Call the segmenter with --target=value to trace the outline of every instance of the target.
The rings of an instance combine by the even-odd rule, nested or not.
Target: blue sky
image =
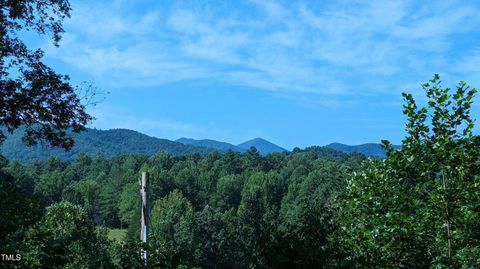
[[[454,87],[458,81],[464,80],[471,86],[478,86],[480,81],[480,1],[211,1],[72,1],[72,18],[64,22],[65,32],[59,48],[55,48],[48,39],[35,37],[30,42],[46,50],[45,60],[59,72],[70,75],[74,84],[90,80],[100,89],[110,92],[105,101],[88,109],[97,119],[91,126],[102,129],[129,128],[154,136],[171,139],[183,137],[216,139],[236,144],[255,137],[262,137],[287,148],[321,145],[333,142],[356,144],[388,139],[398,144],[404,135],[401,92],[410,92],[422,100],[420,84],[439,72],[445,85]]]

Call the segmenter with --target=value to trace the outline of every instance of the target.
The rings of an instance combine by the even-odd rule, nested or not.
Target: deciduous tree
[[[403,94],[405,100],[404,113],[407,117],[406,130],[408,135],[402,142],[402,148],[395,151],[388,141],[383,141],[388,152],[385,160],[370,160],[366,165],[363,172],[358,174],[349,181],[347,200],[343,214],[348,245],[352,246],[353,257],[359,262],[363,260],[367,266],[377,266],[385,268],[478,268],[480,264],[480,221],[480,194],[479,190],[480,174],[480,137],[473,135],[474,121],[469,114],[476,90],[468,87],[464,82],[460,82],[452,94],[450,88],[442,88],[439,76],[435,75],[431,81],[422,85],[427,97],[427,105],[419,108],[411,94]]]
[[[71,8],[68,0],[1,0],[0,5],[0,126],[4,126],[10,133],[21,127],[24,133],[23,139],[28,145],[36,144],[39,139],[44,139],[54,146],[59,146],[69,150],[73,145],[74,141],[68,134],[68,129],[79,133],[92,118],[86,111],[85,102],[95,94],[87,94],[86,99],[82,100],[75,88],[71,85],[68,76],[59,74],[42,62],[43,53],[41,49],[31,50],[19,36],[20,31],[33,30],[42,35],[48,35],[52,37],[54,45],[58,46],[63,30],[62,23],[64,19],[69,17]],[[0,129],[0,142],[6,138],[5,129]],[[87,92],[92,89],[87,87]]]

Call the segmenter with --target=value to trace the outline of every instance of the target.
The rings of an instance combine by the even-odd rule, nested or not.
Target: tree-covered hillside
[[[190,138],[185,138],[183,137],[174,141],[187,145],[206,147],[223,151],[231,150],[241,152],[245,151],[245,149],[241,148],[229,143],[219,141],[208,139],[202,139],[198,140]]]
[[[71,134],[75,141],[74,147],[69,151],[57,148],[53,148],[47,144],[40,142],[36,145],[31,147],[26,146],[22,141],[22,128],[11,135],[7,136],[7,140],[0,147],[0,153],[9,159],[25,163],[54,156],[60,157],[61,159],[73,161],[78,153],[83,152],[92,157],[94,157],[101,153],[107,158],[126,153],[138,153],[152,155],[160,151],[163,151],[173,155],[183,155],[196,153],[203,154],[213,151],[213,149],[188,145],[168,140],[148,136],[132,130],[122,129],[103,130],[89,129],[78,134]]]
[[[351,153],[354,152],[363,154],[367,156],[384,157],[385,157],[387,151],[386,150],[381,144],[371,143],[362,144],[358,145],[347,145],[339,143],[332,143],[325,146],[327,147],[347,153]],[[399,149],[400,147],[401,146],[395,145],[392,146],[396,149]]]

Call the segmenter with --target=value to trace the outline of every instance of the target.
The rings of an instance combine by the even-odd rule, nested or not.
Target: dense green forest
[[[407,136],[398,150],[384,140],[387,155],[385,159],[372,159],[356,153],[348,154],[325,147],[312,147],[287,153],[274,153],[263,156],[254,148],[242,153],[232,151],[174,156],[161,152],[154,155],[125,154],[107,158],[101,155],[93,158],[80,153],[74,162],[53,158],[39,160],[27,165],[1,158],[1,198],[1,253],[20,253],[21,261],[2,263],[2,266],[22,268],[66,267],[71,268],[141,268],[145,267],[178,268],[480,268],[480,244],[480,138],[472,133],[474,125],[469,113],[475,91],[460,83],[454,93],[441,87],[439,77],[435,76],[424,88],[428,99],[427,106],[419,108],[410,94],[404,94]],[[140,198],[138,180],[141,171],[149,172],[152,207],[148,245],[139,243]],[[108,240],[106,233],[111,228],[128,229],[126,237],[119,241]],[[148,265],[139,257],[141,249],[149,250]]]
[[[139,237],[140,199],[138,181],[139,171],[148,171],[151,179],[150,183],[152,207],[151,234],[152,244],[151,261],[172,269],[180,265],[205,268],[246,267],[253,265],[272,267],[310,266],[317,267],[328,260],[337,261],[341,257],[336,248],[321,250],[323,244],[333,239],[337,230],[333,226],[322,232],[315,227],[328,226],[333,213],[332,200],[339,191],[345,188],[348,175],[353,171],[357,171],[365,157],[358,154],[350,155],[326,148],[314,147],[288,154],[275,153],[263,157],[253,148],[243,154],[231,151],[224,153],[215,152],[205,155],[172,156],[165,153],[159,153],[150,157],[146,155],[121,155],[108,159],[101,156],[93,159],[81,153],[73,163],[54,158],[37,161],[28,165],[2,160],[2,189],[7,191],[1,201],[11,201],[7,211],[2,211],[3,243],[2,253],[21,252],[26,266],[50,264],[73,264],[81,261],[92,250],[76,249],[66,253],[56,251],[53,244],[61,242],[62,246],[75,246],[95,242],[106,252],[97,259],[98,264],[117,264],[129,269],[135,261],[136,242]],[[94,234],[93,223],[110,228],[128,228],[128,244],[122,246],[117,242],[107,242],[104,236]],[[76,225],[59,239],[54,237],[64,225]],[[76,229],[91,226],[91,230],[79,231],[88,235],[77,234]],[[61,214],[71,214],[82,221],[61,217]],[[47,234],[47,238],[39,238]]]
[[[152,139],[124,130],[125,136],[100,140],[103,132],[88,129],[84,134],[93,133],[100,138],[93,141],[109,150],[108,156],[82,147],[82,132],[93,118],[87,111],[85,101],[92,97],[78,95],[79,91],[70,84],[68,76],[59,74],[42,62],[43,50],[29,50],[21,38],[23,31],[33,30],[42,35],[48,34],[56,47],[63,32],[62,21],[70,16],[70,3],[66,0],[26,1],[1,1],[0,10],[0,143],[3,152],[28,145],[36,145],[37,159],[27,165],[0,155],[0,268],[480,268],[480,136],[474,134],[474,120],[470,114],[476,91],[461,81],[454,90],[443,88],[438,74],[422,86],[426,96],[426,104],[418,105],[411,94],[403,94],[406,120],[406,135],[399,148],[383,140],[385,158],[369,158],[359,153],[345,153],[326,147],[313,147],[263,155],[253,146],[244,152],[219,151]],[[138,181],[141,172],[149,172],[151,204],[148,243],[140,243],[140,188]],[[42,141],[51,146],[73,151],[69,158],[49,157],[41,153]],[[133,154],[129,145],[144,137],[134,150],[143,149],[146,154]],[[8,144],[7,135],[17,135],[22,144]],[[109,233],[120,229],[127,232],[113,240]],[[158,153],[158,142],[169,149]],[[147,262],[139,254],[148,251]]]

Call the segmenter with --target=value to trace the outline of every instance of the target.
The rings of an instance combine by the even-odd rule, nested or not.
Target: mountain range
[[[265,155],[274,152],[286,152],[289,151],[262,138],[257,138],[235,145],[229,143],[208,139],[199,140],[188,138],[181,138],[174,141],[154,137],[143,134],[136,131],[125,129],[115,129],[107,130],[89,129],[78,134],[74,133],[72,135],[75,141],[75,145],[71,150],[67,152],[61,149],[50,147],[47,143],[41,142],[37,145],[30,147],[26,146],[22,141],[23,130],[19,129],[12,134],[8,135],[6,141],[0,145],[0,154],[11,160],[27,163],[39,159],[44,159],[52,156],[56,156],[66,160],[74,160],[78,153],[83,152],[92,157],[100,153],[107,158],[120,154],[129,153],[138,153],[152,155],[160,151],[166,152],[172,155],[202,154],[206,154],[215,150],[222,151],[226,151],[231,150],[240,152],[244,152],[254,146],[260,154]],[[381,145],[372,143],[353,146],[337,143],[333,143],[324,147],[333,149],[347,153],[356,152],[371,156],[383,157],[385,152]]]
[[[229,144],[231,143],[222,142],[214,140],[207,139],[197,140],[189,138],[180,138],[175,141],[186,145],[199,146],[203,147],[212,148],[222,151],[232,150],[234,151],[243,152],[253,147],[257,149],[260,154],[265,155],[274,152],[283,152],[287,150],[264,139],[260,138],[256,138],[242,143],[237,145]]]
[[[75,141],[74,147],[68,152],[58,148],[52,148],[45,142],[29,147],[24,144],[22,140],[23,129],[20,128],[12,134],[8,134],[6,140],[0,146],[0,154],[11,160],[18,161],[22,163],[28,163],[38,159],[43,159],[53,156],[57,156],[63,159],[73,161],[78,153],[83,152],[92,157],[100,153],[107,158],[120,154],[131,153],[138,153],[152,155],[160,151],[166,152],[172,155],[202,154],[206,154],[215,150],[223,151],[232,150],[242,152],[247,151],[251,146],[256,147],[260,154],[265,155],[272,152],[282,152],[286,150],[272,143],[260,138],[250,140],[236,146],[228,143],[211,140],[198,140],[183,138],[173,141],[154,137],[143,134],[136,131],[125,129],[112,129],[108,130],[88,129],[84,132],[71,134]]]
[[[367,156],[384,157],[386,153],[386,152],[382,145],[381,144],[373,143],[369,143],[357,145],[347,145],[339,143],[332,143],[325,146],[339,151],[341,151],[347,153],[351,153],[355,152],[357,153],[361,153]],[[393,145],[394,150],[395,149],[399,149],[401,147],[398,145]]]

